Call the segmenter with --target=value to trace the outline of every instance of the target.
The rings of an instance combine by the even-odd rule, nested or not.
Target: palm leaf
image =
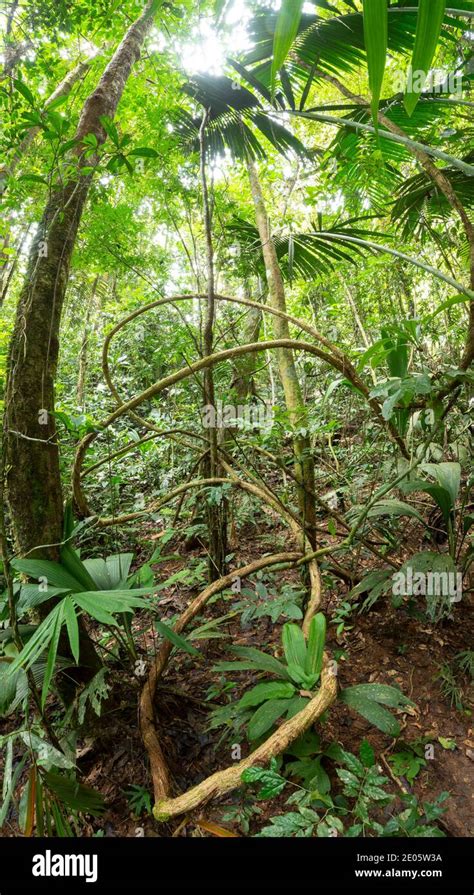
[[[366,49],[369,81],[372,98],[372,111],[374,122],[378,125],[378,109],[386,63],[388,39],[388,11],[387,0],[364,0],[363,7],[364,40]]]

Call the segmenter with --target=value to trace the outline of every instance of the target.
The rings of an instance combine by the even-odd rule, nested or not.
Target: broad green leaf
[[[23,81],[18,79],[14,79],[13,83],[16,89],[27,101],[32,107],[35,107],[36,103],[35,99],[31,91]]]
[[[351,694],[352,688],[348,688],[347,690],[343,690],[340,695],[341,700],[352,708],[383,732],[394,737],[398,736],[400,731],[400,727],[398,722],[389,711],[375,701]]]
[[[48,186],[48,181],[43,177],[40,176],[40,175],[30,174],[19,175],[18,180],[20,182],[37,182],[42,184]]]
[[[368,516],[370,518],[376,518],[380,516],[408,516],[416,518],[425,525],[424,520],[420,513],[412,506],[402,501],[394,499],[383,499],[375,504],[369,511]]]
[[[113,589],[118,588],[126,582],[133,559],[133,553],[120,553],[107,557],[105,561],[109,579],[111,583],[110,585]]]
[[[110,117],[106,115],[102,115],[100,118],[100,122],[106,133],[117,147],[120,145],[120,141],[118,133],[116,126],[113,121]]]
[[[304,672],[306,661],[306,642],[302,630],[297,624],[287,623],[283,626],[282,633],[282,642],[287,665],[293,664],[301,667]]]
[[[248,669],[262,670],[274,674],[279,678],[287,679],[291,678],[285,665],[272,656],[264,652],[251,647],[231,647],[230,650],[238,656],[242,656],[242,660],[247,660],[245,665],[240,662],[235,664],[234,668],[238,665],[241,670]]]
[[[304,3],[304,0],[282,0],[281,6],[276,23],[273,44],[273,56],[271,72],[272,95],[274,92],[277,73],[283,65],[287,57],[291,47],[297,35]]]
[[[351,698],[361,698],[377,702],[394,708],[398,708],[407,705],[411,705],[411,702],[398,688],[388,685],[374,683],[370,684],[365,684],[355,685],[343,691],[344,694],[349,694]]]
[[[92,596],[91,594],[74,594],[74,603],[82,609],[89,615],[105,625],[114,627],[118,626],[118,623],[112,614],[103,607],[97,600],[96,595]]]
[[[186,652],[191,655],[200,657],[201,656],[200,652],[185,639],[164,623],[156,620],[155,625],[160,634],[171,642],[176,647]]]
[[[150,147],[138,147],[132,150],[127,154],[130,156],[140,157],[147,158],[158,158],[158,152]]]
[[[415,41],[412,59],[409,71],[409,78],[413,81],[408,86],[404,100],[404,105],[408,115],[412,115],[417,104],[428,74],[435,54],[441,31],[446,5],[446,0],[419,0]]]
[[[258,705],[263,702],[269,699],[290,698],[295,694],[295,687],[290,683],[285,681],[269,682],[258,684],[249,691],[241,698],[237,704],[239,708],[245,708]]]
[[[320,675],[322,667],[323,657],[326,635],[326,620],[323,613],[317,613],[311,621],[309,628],[305,669],[306,673]]]
[[[375,126],[378,127],[378,110],[386,63],[388,39],[388,11],[387,0],[363,0],[363,12],[364,36],[367,59],[369,83],[372,99],[371,105]]]
[[[12,567],[18,571],[35,579],[46,579],[47,584],[51,584],[54,587],[64,588],[73,592],[79,592],[87,590],[64,566],[52,561],[44,560],[13,559],[11,563]]]
[[[74,761],[62,752],[57,749],[48,742],[30,730],[19,733],[21,738],[27,747],[35,752],[38,765],[45,768],[48,771],[53,768],[70,768],[74,767]]]
[[[279,719],[285,712],[288,704],[286,699],[274,699],[266,702],[258,708],[251,718],[248,725],[248,734],[249,740],[253,740],[259,738],[271,728],[277,719]]]
[[[97,587],[95,583],[84,564],[77,553],[71,545],[67,543],[60,549],[60,558],[61,564],[82,586],[86,591],[95,591]]]
[[[261,787],[257,794],[257,798],[261,799],[268,798],[272,798],[279,794],[285,787],[287,783],[286,779],[276,770],[277,766],[276,760],[272,759],[269,768],[262,768],[257,766],[248,768],[242,773],[241,778],[242,782],[249,784],[259,783]]]
[[[420,467],[439,482],[437,483],[450,494],[452,504],[453,509],[459,494],[461,479],[461,467],[459,463],[453,462],[444,462],[436,464],[426,463]]]
[[[289,719],[293,717],[301,711],[308,703],[309,697],[303,697],[297,694],[287,701],[287,709],[285,715],[286,718]]]
[[[465,295],[454,295],[440,304],[434,311],[425,318],[427,323],[433,318],[444,311],[447,310],[456,305],[465,303],[470,301],[469,297]]]

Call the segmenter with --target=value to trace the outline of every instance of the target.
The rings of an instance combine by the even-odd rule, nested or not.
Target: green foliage
[[[131,809],[135,817],[140,817],[144,812],[151,815],[152,808],[151,795],[145,787],[137,785],[131,785],[124,791]]]
[[[363,7],[364,37],[367,59],[369,85],[372,96],[372,111],[375,123],[377,121],[378,110],[386,62],[388,39],[388,7],[387,0],[364,0]]]
[[[395,797],[387,790],[391,780],[379,772],[374,749],[366,739],[361,744],[358,757],[344,750],[337,744],[330,744],[323,753],[336,762],[336,774],[340,784],[339,795],[331,794],[331,781],[327,774],[321,777],[321,755],[315,762],[320,768],[319,773],[311,780],[306,777],[306,769],[297,770],[297,763],[288,764],[286,770],[303,780],[303,786],[286,779],[277,760],[273,758],[268,769],[255,766],[244,771],[241,782],[257,788],[257,799],[270,799],[280,795],[288,786],[294,790],[285,803],[293,810],[271,817],[269,824],[261,828],[257,835],[264,838],[285,837],[319,837],[338,836],[355,837],[376,835],[386,837],[409,836],[445,836],[435,823],[445,810],[442,806],[448,794],[442,792],[434,802],[419,804],[416,795],[402,795],[402,801],[406,806],[399,814],[393,814],[387,823],[383,824],[376,820],[381,808],[392,803]],[[323,787],[317,789],[317,782]]]
[[[395,709],[404,707],[412,704],[410,700],[402,694],[399,689],[391,686],[379,684],[360,684],[342,690],[340,694],[340,700],[353,709],[385,733],[393,737],[397,737],[400,731],[400,725],[394,717],[384,706],[388,706]]]

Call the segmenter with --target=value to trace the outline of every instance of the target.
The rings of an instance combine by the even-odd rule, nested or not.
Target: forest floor
[[[391,790],[398,799],[384,810],[387,818],[402,807],[399,798],[402,788],[417,794],[419,801],[433,801],[443,790],[450,793],[441,825],[449,836],[473,836],[474,724],[469,714],[456,710],[442,693],[438,676],[441,667],[474,642],[473,600],[469,596],[455,607],[454,618],[433,626],[391,606],[389,598],[382,598],[367,614],[355,614],[349,622],[354,626],[342,642],[335,639],[335,625],[329,627],[329,650],[343,647],[347,658],[339,663],[340,686],[371,682],[397,685],[416,705],[401,717],[403,743],[433,744],[432,756],[412,782],[393,776]],[[220,678],[211,666],[223,658],[230,658],[226,644],[250,645],[268,651],[279,647],[282,619],[275,625],[266,617],[241,628],[239,615],[223,623],[228,639],[214,639],[195,642],[205,659],[199,663],[182,652],[174,654],[158,692],[157,710],[163,747],[178,793],[198,783],[209,774],[232,764],[230,741],[219,742],[223,729],[208,731],[209,690]],[[147,759],[137,729],[137,684],[117,673],[115,695],[118,704],[99,724],[103,733],[88,746],[80,764],[87,783],[103,791],[109,808],[105,821],[106,835],[137,835],[137,828],[143,827],[146,835],[163,835],[164,828],[145,815],[138,820],[132,816],[123,790],[124,780],[150,787]],[[367,738],[383,763],[383,772],[390,777],[389,755],[401,747],[342,704],[333,706],[323,729],[323,742],[340,742],[344,748],[357,754],[361,740]],[[177,818],[167,830],[166,835],[210,835],[200,823],[212,822],[243,836],[239,824],[223,820],[229,809],[236,813],[246,800],[240,791],[187,817]],[[284,542],[286,532],[257,532],[253,529],[239,534],[238,565],[249,562],[267,548],[268,539]],[[196,591],[175,584],[160,600],[166,618],[183,611]],[[269,815],[280,811],[279,799],[259,803],[261,814],[250,817],[250,835],[258,830]],[[324,609],[331,615],[341,600],[347,598],[347,587],[341,580],[325,601]],[[252,672],[238,673],[231,678],[238,681],[231,698],[237,701],[253,681]],[[207,618],[227,613],[232,605],[221,600],[204,611]],[[170,575],[183,565],[174,560],[159,567],[160,575]],[[298,575],[290,571],[283,573],[288,581],[298,584]],[[213,697],[214,703],[225,704],[225,697]],[[439,736],[453,748],[443,748]],[[287,792],[280,797],[282,807],[287,797]],[[244,739],[241,757],[247,753]]]
[[[415,703],[398,716],[403,730],[397,744],[343,704],[332,706],[325,724],[317,727],[324,743],[338,742],[348,751],[356,754],[364,737],[373,747],[384,774],[391,780],[388,788],[397,798],[381,812],[385,820],[404,808],[399,798],[403,790],[416,794],[420,802],[433,801],[442,791],[449,792],[445,813],[439,822],[447,836],[473,836],[474,724],[469,710],[458,711],[442,693],[438,676],[441,667],[472,645],[474,629],[471,595],[455,606],[454,616],[434,626],[409,615],[405,609],[393,609],[388,597],[380,599],[369,612],[351,616],[352,630],[336,641],[336,625],[329,625],[328,650],[344,648],[345,658],[339,662],[339,681],[342,686],[373,682],[396,685]],[[104,816],[84,826],[83,835],[93,835],[99,828],[107,836],[209,836],[214,824],[229,831],[229,835],[253,835],[271,816],[282,812],[288,791],[275,799],[257,803],[260,812],[247,815],[248,831],[242,832],[239,815],[250,802],[241,789],[168,825],[158,825],[147,812],[134,816],[125,791],[132,784],[151,790],[147,756],[140,738],[137,708],[141,683],[127,668],[114,668],[108,678],[112,690],[101,717],[78,746],[78,764],[83,782],[103,792],[107,808]],[[191,787],[211,773],[232,764],[230,741],[222,739],[222,729],[208,731],[210,703],[224,705],[228,700],[225,694],[211,694],[221,675],[211,668],[216,661],[231,658],[226,645],[250,645],[269,652],[279,647],[282,617],[275,626],[267,616],[242,627],[238,614],[221,626],[226,638],[195,641],[205,661],[200,661],[182,652],[175,652],[158,689],[156,705],[161,742],[175,784],[175,795]],[[388,761],[392,752],[400,751],[402,743],[432,745],[429,759],[412,782],[394,775]],[[249,562],[267,550],[269,539],[276,550],[285,544],[286,532],[252,528],[239,534],[238,565]],[[161,618],[165,622],[182,611],[199,589],[176,584],[160,594]],[[136,640],[143,653],[156,651],[151,617],[138,613],[135,618]],[[323,608],[330,618],[340,601],[347,598],[348,586],[340,580],[323,598]],[[190,560],[189,552],[180,559],[173,558],[155,568],[160,577],[171,576]],[[237,681],[231,699],[238,700],[254,680],[251,672],[238,672],[231,679]],[[231,602],[220,600],[205,608],[204,617],[208,619],[230,612]],[[18,834],[14,812],[2,831],[5,836]],[[298,585],[297,572],[282,572],[288,582]],[[327,770],[337,787],[338,779],[328,765]],[[242,758],[249,750],[243,737]],[[151,534],[142,530],[144,540]]]

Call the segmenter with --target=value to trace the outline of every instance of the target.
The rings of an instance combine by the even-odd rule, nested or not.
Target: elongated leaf
[[[251,647],[232,647],[231,651],[249,662],[246,667],[250,669],[263,670],[276,675],[278,678],[289,679],[289,674],[286,666],[275,658],[261,651]],[[243,665],[239,664],[243,670]]]
[[[14,79],[13,83],[17,91],[22,94],[22,95],[33,108],[36,104],[33,94],[24,82],[18,79]]]
[[[276,23],[273,45],[273,56],[271,72],[272,95],[274,92],[276,77],[279,70],[283,65],[286,59],[290,49],[297,35],[301,17],[304,0],[282,0],[281,6]]]
[[[407,113],[411,116],[417,104],[433,60],[441,31],[446,5],[446,0],[419,0],[415,42],[409,75],[412,82],[405,94],[404,103]]]
[[[112,614],[108,611],[93,597],[89,594],[74,595],[74,603],[92,617],[103,624],[114,627],[118,626],[118,623]]]
[[[398,708],[403,706],[412,704],[410,700],[396,687],[388,685],[373,683],[365,684],[355,685],[343,691],[346,695],[349,693],[351,698],[361,698],[381,703],[393,708]]]
[[[105,561],[112,588],[119,588],[119,586],[124,584],[129,574],[131,564],[133,560],[133,553],[121,553],[107,557]]]
[[[71,650],[76,663],[79,664],[79,632],[77,618],[73,602],[67,597],[64,602],[64,614]]]
[[[60,609],[57,615],[53,629],[48,654],[42,688],[41,701],[42,708],[44,708],[55,666],[57,654],[59,639],[64,618],[64,613],[65,599],[60,605]]]
[[[425,525],[423,518],[414,507],[402,501],[394,499],[385,499],[376,503],[370,510],[368,514],[369,518],[376,518],[380,516],[408,516],[416,518]]]
[[[60,555],[61,563],[64,567],[82,586],[86,591],[96,590],[97,586],[77,553],[70,544],[66,544],[61,548]]]
[[[49,646],[55,630],[58,617],[62,617],[63,609],[62,601],[55,607],[38,627],[27,643],[9,666],[9,674],[14,674],[18,669],[22,667],[28,670],[33,664]]]
[[[277,699],[267,701],[256,710],[249,722],[248,727],[248,736],[250,740],[257,739],[265,733],[272,727],[276,720],[282,716],[286,710],[288,704],[286,699]]]
[[[306,642],[302,630],[297,624],[287,623],[283,626],[282,633],[282,642],[286,660],[288,665],[293,664],[301,667],[304,671],[306,663]]]
[[[453,508],[459,495],[461,479],[461,467],[459,463],[453,462],[445,462],[436,464],[423,464],[421,468],[436,479],[441,487],[447,491],[451,498]]]
[[[305,669],[308,674],[315,674],[320,675],[322,667],[323,657],[326,635],[326,620],[323,613],[318,613],[311,621],[309,629]]]
[[[389,711],[375,701],[352,694],[352,688],[349,688],[341,692],[340,697],[343,702],[352,708],[383,732],[394,737],[398,736],[400,730],[400,726],[398,722]]]
[[[171,642],[175,646],[179,649],[181,649],[191,655],[200,657],[201,655],[198,650],[193,646],[184,638],[163,622],[157,621],[156,620],[155,625],[160,634]]]
[[[95,816],[100,816],[105,809],[104,800],[102,794],[72,779],[53,772],[48,772],[45,776],[45,783],[48,788],[69,810],[78,811]]]
[[[239,708],[245,708],[259,705],[265,701],[271,699],[291,698],[296,691],[294,686],[288,682],[278,682],[269,682],[258,684],[249,691],[241,698],[237,704]]]
[[[76,592],[80,592],[87,589],[63,566],[58,563],[49,560],[19,559],[13,559],[11,563],[12,567],[30,577],[38,580],[43,578],[54,587],[64,588]]]
[[[378,110],[386,62],[388,42],[388,9],[387,0],[364,0],[363,7],[364,36],[367,58],[369,83],[372,99],[371,107],[376,128],[378,125]]]

